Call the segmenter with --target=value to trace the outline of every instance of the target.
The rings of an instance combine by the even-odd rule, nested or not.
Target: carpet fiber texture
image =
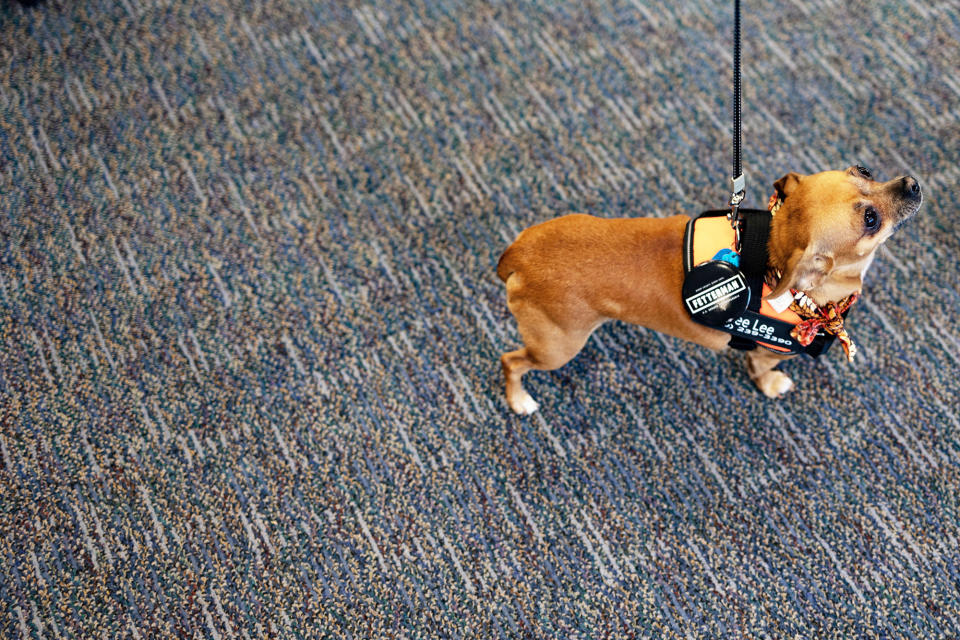
[[[810,0],[752,3],[744,11],[744,144],[749,206],[763,206],[779,176],[864,163],[885,179],[909,172],[920,178],[927,198],[922,210],[879,254],[848,324],[861,352],[850,366],[837,346],[822,360],[798,359],[786,365],[798,388],[782,401],[768,401],[751,386],[739,353],[715,353],[621,323],[602,326],[575,360],[556,372],[530,374],[527,384],[542,410],[528,419],[510,415],[502,396],[498,356],[519,342],[493,267],[520,228],[570,211],[615,216],[690,214],[724,205],[728,178],[732,2],[395,0],[375,3],[316,1],[49,0],[31,9],[0,1],[0,631],[13,638],[948,638],[960,634],[960,390],[958,159],[960,136],[960,4],[955,0],[923,2]]]

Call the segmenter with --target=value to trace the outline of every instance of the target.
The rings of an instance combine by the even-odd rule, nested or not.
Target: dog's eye
[[[864,213],[864,223],[867,230],[872,231],[876,231],[880,225],[880,216],[876,209],[872,207],[867,207]]]
[[[857,171],[861,174],[861,176],[868,179],[872,179],[872,175],[869,169],[861,165],[856,166]]]

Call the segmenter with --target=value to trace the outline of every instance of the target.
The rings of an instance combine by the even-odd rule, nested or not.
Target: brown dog
[[[531,369],[550,370],[560,367],[576,355],[596,328],[611,318],[634,323],[717,350],[726,347],[731,335],[692,321],[681,299],[683,277],[682,244],[687,217],[605,219],[575,213],[526,228],[500,257],[496,273],[506,284],[508,307],[516,318],[524,346],[501,357],[509,406],[518,414],[531,414],[539,406],[522,387],[521,376]],[[918,211],[922,198],[919,183],[910,175],[879,183],[861,166],[841,171],[828,171],[806,176],[789,173],[774,184],[784,202],[771,222],[768,246],[770,272],[783,274],[766,299],[773,299],[792,289],[804,292],[819,305],[839,300],[861,289],[863,276],[880,245],[907,219]],[[791,378],[773,368],[787,357],[760,347],[746,353],[750,377],[766,395],[774,399],[792,388]]]

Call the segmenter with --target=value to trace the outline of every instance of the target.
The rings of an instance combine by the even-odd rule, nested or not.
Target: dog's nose
[[[910,199],[919,199],[921,196],[921,188],[918,181],[913,176],[905,176],[901,181],[901,190],[904,197]]]

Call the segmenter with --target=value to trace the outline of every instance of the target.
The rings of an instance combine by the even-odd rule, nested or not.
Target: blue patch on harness
[[[724,248],[717,253],[713,258],[713,260],[719,260],[729,263],[738,268],[740,264],[740,255],[736,252],[728,248]]]

